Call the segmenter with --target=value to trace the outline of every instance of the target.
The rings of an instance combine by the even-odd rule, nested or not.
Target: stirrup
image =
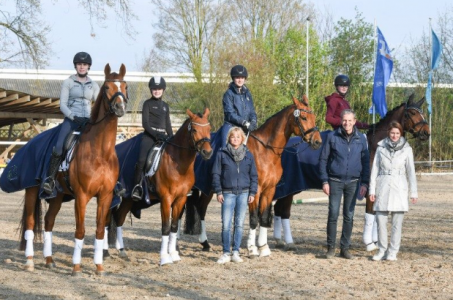
[[[141,185],[137,184],[133,189],[132,194],[131,196],[133,201],[141,201],[143,194],[143,189]]]
[[[49,177],[45,178],[42,188],[46,194],[50,195],[52,194],[55,187],[55,181],[52,177]]]

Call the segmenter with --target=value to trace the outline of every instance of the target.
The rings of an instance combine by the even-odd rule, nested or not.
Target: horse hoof
[[[170,254],[171,258],[174,263],[177,262],[181,261],[181,259],[179,255],[179,253],[180,252],[176,251],[174,252],[173,252]]]
[[[47,263],[46,262],[45,267],[49,269],[54,269],[56,266],[57,265],[53,262],[49,263]]]
[[[119,257],[123,259],[123,260],[130,261],[130,260],[125,250],[124,249],[120,249],[119,252]]]
[[[103,252],[103,257],[104,259],[109,258],[111,258],[111,256],[108,250],[109,249],[104,249]]]
[[[249,258],[253,259],[254,258],[258,257],[259,255],[257,247],[254,245],[248,247],[248,252]]]
[[[285,245],[284,250],[287,251],[295,251],[297,249],[294,243],[289,243]]]
[[[34,270],[34,264],[33,260],[27,260],[24,266],[24,268],[26,271],[33,272]]]
[[[211,249],[210,245],[207,240],[203,241],[205,242],[199,243],[203,246],[202,251],[208,252],[212,250]]]
[[[269,247],[268,244],[266,244],[264,245],[259,247],[259,257],[267,257],[271,255],[271,252]]]
[[[163,266],[168,264],[172,264],[173,262],[172,257],[168,254],[164,254],[166,255],[161,255],[160,267],[161,266]]]
[[[277,239],[277,237],[275,240],[276,244],[276,248],[280,248],[281,249],[285,247],[285,245],[284,241],[280,240],[282,239]]]

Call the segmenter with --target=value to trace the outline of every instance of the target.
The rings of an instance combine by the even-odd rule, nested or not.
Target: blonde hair
[[[237,132],[238,133],[241,135],[242,139],[242,144],[245,141],[246,137],[244,131],[239,127],[233,127],[229,129],[227,136],[226,142],[228,145],[231,136],[232,134]]]

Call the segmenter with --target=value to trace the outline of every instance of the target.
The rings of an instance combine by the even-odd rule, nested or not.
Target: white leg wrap
[[[81,254],[84,242],[84,240],[76,239],[75,240],[74,250],[73,257],[73,264],[80,264],[81,262]]]
[[[123,234],[123,232],[122,227],[117,227],[117,232],[116,245],[116,249],[121,250],[119,249],[124,249]]]
[[[363,234],[363,241],[365,245],[367,245],[373,242],[372,236],[373,228],[373,224],[376,223],[375,220],[375,215],[371,214],[365,213],[365,218]]]
[[[256,229],[250,229],[249,232],[248,240],[247,241],[247,245],[248,247],[253,246],[257,245],[256,244],[255,242],[256,238]]]
[[[33,256],[34,256],[33,242],[34,238],[34,234],[33,230],[26,230],[24,234],[24,237],[26,241],[26,245],[25,254],[26,257]]]
[[[293,243],[293,240],[291,232],[290,224],[290,220],[288,219],[282,219],[281,221],[282,223],[284,235],[285,240],[286,244]]]
[[[372,237],[372,241],[375,243],[379,242],[378,241],[378,229],[376,217],[373,224]]]
[[[281,217],[277,216],[274,216],[274,230],[273,237],[276,239],[281,239],[282,220]]]
[[[263,246],[267,244],[267,231],[268,231],[266,227],[260,226],[259,232],[258,243],[258,247],[259,247]]]
[[[205,220],[202,220],[201,223],[201,234],[199,236],[199,242],[201,243],[205,241],[207,241],[206,226],[206,224]]]
[[[171,231],[169,238],[169,246],[168,253],[170,253],[170,254],[176,251],[176,245],[177,237],[177,233],[172,233]]]
[[[104,238],[103,240],[95,239],[94,248],[94,264],[98,265],[99,264],[103,264],[103,252]]]
[[[168,254],[168,248],[169,240],[169,236],[162,236],[161,250],[160,252],[161,256],[165,254]]]
[[[53,256],[52,255],[52,232],[44,232],[44,239],[43,254],[44,258]]]
[[[109,248],[108,233],[108,227],[105,227],[104,238],[103,248],[104,250],[108,250]]]

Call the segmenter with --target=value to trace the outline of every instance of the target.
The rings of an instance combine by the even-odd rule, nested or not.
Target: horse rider
[[[54,146],[46,177],[42,187],[45,193],[51,195],[55,187],[55,178],[62,160],[64,143],[68,135],[74,130],[78,128],[89,120],[91,112],[91,104],[96,101],[100,90],[99,85],[88,76],[88,72],[92,64],[92,58],[87,52],[77,52],[73,58],[73,62],[76,73],[65,80],[62,85],[60,97],[60,109],[65,117],[59,133],[56,145]]]
[[[233,126],[237,126],[243,129],[246,134],[250,131],[257,129],[257,117],[251,93],[245,84],[248,77],[247,69],[241,65],[236,65],[231,69],[230,73],[232,80],[223,97],[224,121],[221,134],[221,146],[225,147],[227,143],[227,135],[229,131]]]
[[[342,124],[341,112],[346,109],[351,109],[349,102],[346,99],[346,95],[348,92],[350,84],[350,78],[346,75],[341,74],[335,77],[334,83],[336,91],[330,95],[325,97],[325,100],[327,105],[326,118],[326,122],[332,126],[334,130],[338,129]],[[368,123],[356,121],[355,126],[359,129],[368,129],[369,127]]]
[[[170,112],[168,104],[162,100],[163,95],[166,88],[166,83],[163,77],[155,76],[149,80],[149,87],[151,95],[151,98],[146,100],[143,104],[142,113],[142,124],[144,129],[144,133],[142,136],[139,158],[135,166],[134,181],[135,185],[132,192],[132,199],[136,201],[140,201],[143,195],[142,178],[142,172],[143,172],[149,150],[152,149],[155,143],[164,141],[173,135],[170,117]]]

